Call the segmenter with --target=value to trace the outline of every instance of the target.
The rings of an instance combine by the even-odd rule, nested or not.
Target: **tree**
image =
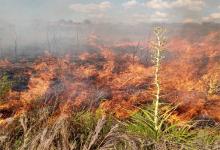
[[[17,60],[18,52],[17,53],[18,47],[17,38],[18,38],[16,30],[16,29],[15,25],[13,28],[14,38],[14,54],[15,60]]]

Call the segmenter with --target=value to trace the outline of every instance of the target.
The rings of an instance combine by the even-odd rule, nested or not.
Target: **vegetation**
[[[154,51],[154,58],[153,62],[155,63],[155,71],[154,75],[155,91],[155,99],[152,105],[146,108],[140,108],[138,113],[131,117],[131,120],[124,124],[131,135],[135,134],[146,138],[142,138],[148,143],[146,148],[151,147],[155,149],[161,148],[166,149],[174,148],[173,145],[177,148],[188,148],[192,146],[192,138],[195,136],[189,132],[192,126],[187,124],[181,125],[180,128],[180,123],[176,122],[170,123],[168,121],[172,114],[175,108],[167,104],[160,104],[160,91],[161,87],[160,82],[160,65],[162,57],[161,53],[164,51],[164,46],[166,42],[164,36],[164,30],[161,28],[156,28],[154,32],[156,37],[156,41],[152,42],[152,47]],[[161,109],[165,107],[167,109]],[[143,149],[144,147],[140,148]]]
[[[201,128],[196,128],[195,123],[194,125],[173,123],[168,122],[167,118],[169,117],[174,108],[170,106],[170,107],[163,111],[159,111],[158,118],[158,130],[154,130],[154,107],[152,105],[145,108],[140,108],[139,112],[136,113],[125,121],[119,121],[110,116],[101,114],[96,112],[80,112],[69,115],[62,115],[55,119],[56,118],[51,117],[51,111],[49,108],[41,110],[33,110],[23,115],[7,127],[7,130],[1,130],[0,135],[0,149],[7,150],[19,149],[20,150],[60,150],[58,149],[65,150],[91,150],[95,149],[104,150],[113,149],[117,150],[134,149],[141,150],[150,149],[154,150],[161,149],[205,149],[219,149],[220,139],[219,128],[218,126],[210,128],[209,127]]]
[[[99,116],[95,113],[89,112],[79,112],[75,114],[71,114],[70,116],[65,116],[64,114],[55,119],[50,117],[52,114],[51,110],[48,108],[41,110],[34,110],[30,112],[24,114],[18,119],[14,120],[13,124],[10,124],[7,131],[1,131],[0,141],[1,143],[0,149],[10,150],[13,149],[19,149],[23,150],[30,149],[30,150],[35,149],[71,149],[81,149],[85,150],[90,149],[96,149],[104,144],[104,140],[110,137],[111,132],[113,132],[114,128],[111,129],[112,124],[112,120],[106,116]]]
[[[220,149],[220,128],[216,123],[215,127],[201,126],[203,127],[198,126],[197,122],[192,121],[188,122],[171,121],[172,116],[177,107],[169,104],[163,103],[160,97],[161,86],[160,81],[160,66],[165,43],[164,30],[160,28],[156,28],[155,31],[156,40],[152,44],[152,48],[154,51],[154,57],[155,71],[154,75],[155,91],[155,98],[151,105],[138,108],[137,112],[125,120],[119,120],[110,115],[104,113],[103,111],[99,109],[94,112],[86,111],[82,111],[70,114],[60,113],[58,114],[48,106],[41,109],[33,107],[32,111],[25,112],[17,118],[13,118],[14,120],[3,130],[0,129],[0,149],[7,150],[89,150],[97,149],[102,150],[167,150],[183,149],[181,150],[196,149],[207,150],[211,149],[215,150]],[[7,76],[2,76],[0,83],[1,92],[0,97],[3,97],[10,90],[11,84]],[[214,81],[210,87],[215,87],[211,89],[216,89],[216,84]]]
[[[10,81],[8,75],[7,74],[3,74],[1,78],[0,79],[0,102],[3,101],[3,100],[6,95],[11,89],[12,85],[12,81]]]

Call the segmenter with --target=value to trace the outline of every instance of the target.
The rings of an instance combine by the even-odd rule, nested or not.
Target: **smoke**
[[[129,24],[121,23],[112,23],[108,22],[102,23],[96,23],[92,21],[88,20],[81,22],[76,22],[72,20],[66,20],[62,19],[62,20],[50,22],[46,21],[39,20],[35,20],[28,24],[18,25],[17,24],[3,23],[0,24],[0,43],[1,57],[6,57],[10,58],[14,55],[15,41],[16,40],[18,55],[36,55],[41,54],[46,51],[51,52],[55,54],[59,54],[72,53],[76,51],[88,49],[90,48],[89,39],[91,35],[96,35],[99,40],[99,43],[102,45],[110,46],[114,44],[126,41],[147,41],[151,35],[152,29],[156,26],[161,25],[167,28],[168,37],[180,36],[189,40],[197,39],[211,32],[216,31],[220,31],[220,27],[218,23],[165,23],[161,24],[149,23],[141,23],[133,25]],[[191,16],[191,12],[186,12],[182,15],[187,15]],[[197,14],[194,14],[196,18]]]

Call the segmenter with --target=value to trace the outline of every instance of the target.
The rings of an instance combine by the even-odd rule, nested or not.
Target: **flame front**
[[[48,55],[22,65],[23,67],[28,66],[28,72],[29,80],[27,89],[19,92],[11,90],[7,95],[6,100],[0,104],[0,121],[3,125],[10,119],[14,119],[18,117],[22,114],[34,108],[42,109],[41,108],[50,106],[54,111],[56,115],[69,114],[73,111],[78,111],[82,109],[90,109],[94,110],[97,108],[103,109],[104,112],[111,113],[118,117],[123,118],[129,116],[131,112],[135,111],[136,106],[150,102],[153,98],[154,88],[153,82],[154,68],[149,58],[151,53],[146,43],[137,42],[131,43],[122,43],[109,47],[97,46],[94,41],[90,41],[97,50],[85,52],[80,54],[72,60],[71,57],[67,56],[61,58]],[[160,73],[162,90],[161,100],[177,104],[179,104],[177,111],[177,117],[182,120],[187,120],[199,115],[206,115],[220,121],[220,93],[219,89],[220,79],[220,44],[215,41],[219,33],[211,33],[200,41],[193,43],[180,38],[171,39],[167,45],[165,56],[166,57],[162,63],[162,69]],[[19,65],[5,60],[0,62],[1,69],[5,67],[12,68]],[[137,51],[135,45],[141,47]],[[132,49],[132,51],[126,51],[126,49]]]

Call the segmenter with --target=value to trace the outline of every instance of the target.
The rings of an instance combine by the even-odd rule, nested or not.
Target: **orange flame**
[[[28,111],[33,107],[45,107],[52,104],[55,108],[56,113],[63,114],[69,114],[69,112],[76,111],[84,108],[91,109],[99,107],[119,117],[123,118],[130,115],[135,110],[134,106],[149,102],[153,99],[152,95],[154,90],[153,83],[153,78],[154,68],[152,64],[147,64],[141,60],[140,55],[127,52],[123,54],[106,47],[99,46],[93,41],[97,39],[94,35],[91,43],[101,50],[94,52],[86,52],[80,54],[75,62],[71,62],[70,57],[58,58],[49,55],[36,59],[30,66],[30,79],[28,83],[28,89],[21,92],[17,92],[13,91],[9,93],[6,102],[0,104],[0,114],[5,110],[10,110],[15,112],[6,117],[2,117],[1,121],[9,117],[15,118],[26,111]],[[166,57],[162,65],[161,76],[162,95],[161,100],[179,104],[178,113],[178,117],[183,120],[187,120],[199,115],[207,115],[215,119],[220,120],[220,95],[219,91],[220,75],[220,65],[219,61],[220,55],[220,45],[214,40],[220,34],[212,33],[197,43],[191,43],[181,38],[177,38],[170,40],[167,46]],[[114,48],[120,47],[124,48],[138,44],[134,43],[118,44],[111,47]],[[6,60],[0,62],[0,67],[5,66],[13,67],[13,64]],[[142,42],[139,46],[146,48]]]

